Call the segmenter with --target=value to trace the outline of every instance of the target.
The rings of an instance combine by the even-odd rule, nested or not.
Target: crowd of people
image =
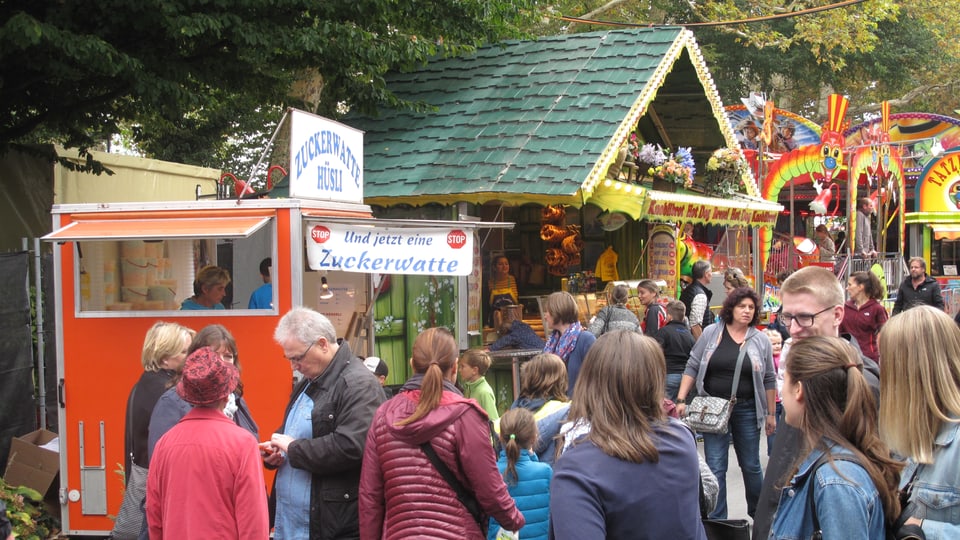
[[[378,358],[357,358],[323,314],[297,306],[280,319],[273,338],[294,371],[301,374],[278,426],[262,437],[244,398],[237,342],[224,326],[213,324],[198,331],[160,321],[147,332],[140,358],[144,369],[127,402],[127,489],[113,538],[268,538],[350,539],[439,538],[458,539],[707,538],[703,522],[729,518],[726,488],[730,444],[737,456],[754,538],[885,538],[890,531],[938,540],[960,536],[960,442],[960,327],[938,305],[925,275],[911,276],[901,310],[887,319],[873,274],[854,273],[844,288],[830,270],[814,266],[797,271],[782,282],[779,320],[789,334],[760,328],[761,299],[738,271],[723,274],[727,293],[715,321],[709,310],[709,262],[694,264],[694,282],[677,301],[659,300],[659,288],[639,287],[648,316],[637,318],[625,305],[630,291],[612,287],[607,308],[583,326],[575,299],[567,292],[552,293],[544,302],[545,338],[541,353],[523,363],[517,399],[500,405],[485,376],[492,360],[484,349],[459,350],[453,335],[444,328],[427,328],[415,338],[409,363],[411,375],[393,395],[385,391],[386,365]],[[683,420],[695,395],[730,400],[726,429],[696,434]],[[760,466],[762,436],[767,435],[767,469]],[[264,484],[263,466],[276,471],[272,487]]]

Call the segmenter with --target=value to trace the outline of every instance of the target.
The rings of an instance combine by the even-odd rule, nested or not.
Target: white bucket
[[[166,285],[155,285],[149,287],[147,298],[151,301],[175,302],[176,298],[176,288]]]
[[[160,258],[164,256],[164,243],[161,241],[157,242],[144,242],[144,256],[150,258]]]
[[[130,287],[124,286],[121,290],[121,297],[122,301],[136,304],[145,302],[147,300],[148,292],[148,287]]]
[[[147,284],[147,274],[149,266],[146,258],[143,257],[139,258],[123,258],[121,267],[122,285],[130,287],[145,287]]]
[[[141,240],[128,240],[120,242],[120,249],[121,257],[125,259],[128,258],[141,258],[146,257],[146,244]]]

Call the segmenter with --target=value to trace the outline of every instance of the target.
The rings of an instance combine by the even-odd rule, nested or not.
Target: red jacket
[[[261,459],[257,441],[249,431],[238,426],[219,410],[208,408],[194,408],[161,438],[152,454],[147,481],[146,514],[151,539],[178,539],[201,538],[264,540],[270,535],[266,494]]]
[[[401,539],[417,537],[456,540],[485,538],[480,528],[420,448],[421,443],[430,441],[439,457],[470,492],[474,493],[481,508],[509,530],[519,530],[525,522],[509,493],[499,472],[491,444],[487,416],[475,401],[466,399],[446,384],[440,405],[420,420],[404,426],[394,425],[413,414],[420,396],[420,389],[403,391],[378,409],[368,434],[364,453],[359,496],[360,540]]]

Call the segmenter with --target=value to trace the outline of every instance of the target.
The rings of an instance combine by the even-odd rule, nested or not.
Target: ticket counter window
[[[228,309],[247,310],[250,294],[263,284],[258,271],[259,262],[266,257],[275,257],[276,252],[274,227],[270,218],[261,218],[240,224],[228,230],[210,231],[200,227],[193,229],[192,236],[211,235],[205,238],[170,237],[161,237],[163,229],[141,238],[110,239],[109,235],[87,239],[78,238],[73,242],[77,261],[76,276],[79,313],[179,311],[182,301],[194,295],[194,281],[200,268],[209,265],[219,266],[229,271],[231,294],[223,304]],[[117,220],[112,224],[118,234],[132,236],[130,229],[136,230],[136,220]],[[84,230],[75,228],[71,233],[66,227],[53,234],[81,236]],[[170,232],[177,232],[174,226]]]
[[[937,276],[950,275],[946,270],[953,272],[955,269],[960,268],[960,240],[944,239],[934,239],[931,251],[931,263],[928,273],[932,276]],[[956,276],[956,273],[951,274]]]

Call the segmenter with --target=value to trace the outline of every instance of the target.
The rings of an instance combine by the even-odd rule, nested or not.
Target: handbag
[[[730,399],[705,396],[696,396],[687,407],[687,413],[684,420],[695,431],[703,433],[724,434],[728,432],[728,424],[732,409],[736,402],[736,395],[746,348],[745,344],[740,349],[734,374]]]
[[[124,448],[129,454],[129,470],[125,471],[127,481],[122,502],[110,534],[110,539],[123,540],[137,540],[145,521],[141,505],[145,498],[148,473],[148,469],[134,464],[132,448]],[[128,399],[126,417],[125,438],[129,442],[132,438],[133,403],[137,392],[137,386],[135,384]]]
[[[706,506],[706,498],[701,477],[700,484],[700,511],[702,524],[708,540],[751,540],[750,535],[750,525],[747,519],[712,519],[707,517]]]
[[[925,534],[919,526],[913,524],[907,525],[906,521],[910,516],[906,510],[907,503],[912,492],[913,484],[920,467],[916,468],[909,482],[899,494],[901,505],[901,514],[892,524],[887,521],[885,529],[885,540],[926,540]],[[807,503],[811,510],[814,531],[810,540],[822,540],[823,536],[817,513],[814,492],[812,488],[808,490]],[[812,480],[818,468],[827,463],[829,456],[825,454],[816,462],[807,478]],[[840,454],[832,456],[834,460],[847,461],[856,463],[862,467],[857,457],[852,455]]]

